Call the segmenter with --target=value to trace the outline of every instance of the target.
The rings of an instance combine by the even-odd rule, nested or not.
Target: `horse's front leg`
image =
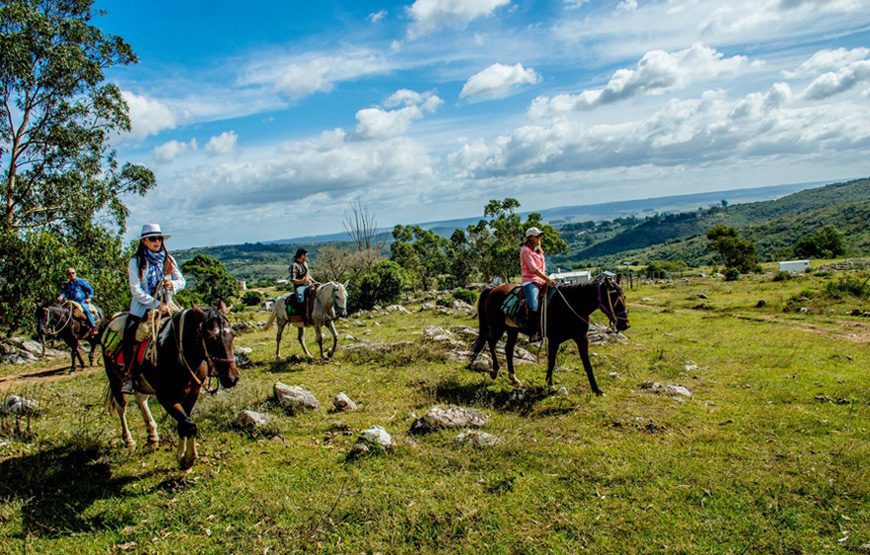
[[[507,328],[507,338],[505,346],[505,351],[508,371],[511,382],[517,387],[522,387],[522,382],[515,376],[514,364],[513,360],[514,348],[517,341],[518,334],[518,330],[514,328]]]
[[[176,455],[179,466],[181,470],[187,470],[191,468],[196,458],[195,443],[193,440],[196,436],[198,432],[196,424],[190,419],[189,414],[182,401],[175,401],[168,404],[161,399],[161,403],[167,412],[178,424],[178,447]]]
[[[322,328],[319,324],[315,326],[316,340],[319,348],[320,356],[320,360],[324,361],[328,358],[324,356],[323,349],[323,339]]]
[[[85,365],[79,349],[79,341],[76,339],[75,347],[73,351],[75,357],[77,357],[79,362],[79,367],[81,368],[85,368]],[[75,360],[73,361],[73,367],[74,365]]]
[[[147,446],[149,450],[156,450],[159,446],[159,436],[157,430],[157,426],[149,407],[148,404],[149,395],[137,392],[135,395],[136,401],[146,426],[148,437],[148,442]]]
[[[304,326],[298,328],[298,340],[306,356],[309,360],[313,359],[313,358],[306,346],[304,339]]]
[[[556,340],[552,337],[548,337],[547,346],[548,344],[546,381],[548,389],[553,387],[553,375],[559,348],[561,341]]]
[[[120,390],[112,392],[112,398],[110,402],[112,404],[112,408],[117,414],[120,421],[122,432],[122,438],[129,449],[135,449],[136,445],[129,428],[126,418],[126,400]]]
[[[338,339],[338,335],[337,331],[335,327],[334,321],[329,321],[328,327],[332,335],[333,340],[333,344],[327,355],[328,358],[331,358],[337,350]]]
[[[588,340],[585,331],[575,339],[582,362],[592,390],[597,396],[602,396],[603,392],[599,388],[595,379],[589,355],[588,346]]]
[[[97,346],[99,342],[98,340],[93,340],[91,341],[90,342],[91,348],[89,354],[89,366],[93,366],[94,364],[94,354]]]

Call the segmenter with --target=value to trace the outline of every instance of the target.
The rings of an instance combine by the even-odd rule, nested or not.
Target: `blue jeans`
[[[532,312],[537,312],[539,308],[539,289],[537,284],[533,282],[529,282],[522,285],[523,291],[528,303],[529,309]]]
[[[305,298],[305,292],[309,286],[305,285],[306,286],[296,286],[294,292],[296,296],[297,301],[300,306],[304,304]]]
[[[89,305],[86,303],[84,298],[79,299],[71,299],[78,303],[81,307],[83,312],[88,319],[92,327],[96,327],[96,325],[93,314],[91,313]]]

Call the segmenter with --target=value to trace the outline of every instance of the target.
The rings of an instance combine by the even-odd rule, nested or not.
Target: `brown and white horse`
[[[545,310],[544,327],[548,347],[547,386],[552,388],[553,382],[552,378],[559,346],[565,341],[572,340],[576,342],[592,391],[597,395],[603,395],[596,382],[589,356],[587,335],[590,314],[599,308],[619,332],[630,326],[625,298],[618,282],[606,278],[598,283],[558,286]],[[509,376],[514,385],[521,385],[514,372],[512,354],[521,328],[515,321],[505,316],[502,310],[502,305],[506,297],[516,285],[508,284],[484,289],[478,298],[479,333],[473,345],[471,359],[474,360],[488,342],[492,360],[491,378],[495,379],[500,371],[495,348],[501,337],[507,332],[505,348]]]
[[[212,376],[217,376],[222,387],[229,388],[237,384],[240,376],[233,352],[234,331],[226,316],[226,306],[221,302],[219,308],[195,307],[178,312],[165,321],[151,341],[156,341],[156,362],[146,355],[139,366],[140,370],[135,398],[147,426],[149,448],[154,449],[160,444],[156,424],[148,406],[148,397],[153,394],[166,411],[178,424],[178,444],[177,459],[181,470],[190,469],[197,456],[196,445],[197,427],[190,417],[201,390]],[[107,406],[110,411],[118,414],[122,429],[122,437],[131,449],[136,446],[126,421],[126,399],[121,390],[123,382],[123,361],[119,359],[120,347],[109,353],[103,341],[104,357],[108,379]]]
[[[39,307],[36,312],[37,331],[42,343],[44,356],[46,337],[62,339],[69,348],[71,359],[70,373],[75,371],[77,358],[81,368],[85,366],[79,348],[80,342],[88,342],[91,346],[89,353],[89,366],[93,366],[95,349],[99,342],[99,334],[105,327],[108,321],[100,308],[92,305],[94,317],[98,330],[98,334],[92,334],[92,329],[87,322],[74,317],[74,308],[68,304],[62,305],[44,305]]]

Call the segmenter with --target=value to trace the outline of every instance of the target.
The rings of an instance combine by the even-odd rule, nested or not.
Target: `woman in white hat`
[[[135,344],[135,331],[149,310],[159,310],[168,314],[171,296],[184,288],[186,283],[175,261],[165,248],[165,240],[171,236],[162,232],[159,224],[145,224],[142,228],[139,245],[135,254],[128,263],[128,280],[132,297],[127,321],[122,342],[122,352],[126,367],[126,378],[121,392],[133,394],[133,348]]]
[[[521,277],[522,288],[528,303],[529,313],[526,325],[531,341],[538,340],[539,324],[538,310],[539,306],[539,287],[545,284],[555,285],[555,281],[546,274],[546,266],[544,253],[541,247],[541,237],[543,233],[538,227],[531,227],[525,231],[525,241],[520,253]]]

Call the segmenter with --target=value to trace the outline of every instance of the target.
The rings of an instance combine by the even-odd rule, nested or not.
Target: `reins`
[[[182,365],[186,368],[197,385],[204,388],[209,395],[214,395],[219,389],[219,385],[212,390],[209,389],[212,377],[216,376],[216,368],[215,361],[228,364],[235,362],[235,357],[227,359],[219,357],[213,357],[209,352],[205,343],[205,339],[202,334],[201,324],[199,330],[199,337],[200,341],[208,368],[207,381],[201,380],[189,363],[184,353],[183,343],[184,321],[191,309],[186,309],[179,315],[179,323],[176,327],[174,320],[170,320],[172,326],[178,330],[177,333],[173,333],[178,351],[178,358]],[[223,333],[223,327],[219,317],[219,333],[222,339]]]
[[[66,320],[62,326],[58,329],[50,328],[49,335],[56,336],[68,326],[72,319],[74,310],[70,307],[67,307],[68,311],[68,315]],[[49,321],[53,321],[53,316],[49,309]],[[69,304],[68,301],[61,306],[65,306]]]

